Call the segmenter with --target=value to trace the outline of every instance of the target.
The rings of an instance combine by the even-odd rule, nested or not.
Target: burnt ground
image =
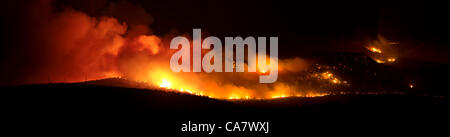
[[[162,136],[211,136],[204,132],[187,133],[180,131],[182,123],[189,121],[200,123],[214,123],[223,125],[228,121],[270,121],[270,134],[251,132],[227,132],[216,130],[212,135],[217,136],[286,136],[351,134],[360,136],[371,135],[396,135],[414,134],[418,132],[430,134],[445,132],[448,128],[448,109],[449,103],[446,97],[437,97],[401,94],[365,95],[348,94],[309,98],[295,97],[265,100],[249,100],[231,101],[214,99],[186,94],[153,90],[124,87],[115,87],[99,84],[75,83],[71,84],[51,84],[1,87],[2,113],[3,129],[16,135],[27,134],[36,134],[60,136],[75,135],[119,135],[123,136],[136,135],[150,136],[155,135]]]

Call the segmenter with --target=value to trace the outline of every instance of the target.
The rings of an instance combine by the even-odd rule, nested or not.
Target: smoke
[[[168,34],[164,36],[153,35],[151,30],[148,26],[153,22],[153,18],[142,8],[127,2],[111,3],[103,8],[101,16],[94,17],[70,7],[66,7],[59,11],[54,8],[52,1],[33,1],[23,14],[23,23],[14,26],[20,37],[11,41],[5,51],[11,53],[4,55],[6,60],[2,62],[2,84],[7,85],[64,82],[76,82],[116,77],[148,83],[156,87],[160,86],[168,89],[219,98],[260,98],[294,96],[312,96],[314,91],[304,89],[296,82],[299,75],[306,71],[309,65],[305,60],[299,58],[281,59],[279,65],[280,72],[278,82],[271,84],[259,84],[258,79],[260,74],[256,72],[250,73],[175,73],[170,71],[169,64],[170,57],[175,51],[167,49],[171,38],[180,34]]]
[[[8,55],[7,63],[1,65],[8,77],[2,77],[7,81],[12,79],[9,84],[22,84],[37,83],[60,82],[73,82],[89,80],[115,76],[120,76],[118,60],[122,52],[126,52],[128,47],[135,48],[139,51],[149,50],[153,53],[157,53],[158,49],[157,45],[159,38],[153,35],[143,36],[138,35],[150,32],[146,26],[153,21],[149,15],[142,11],[142,8],[133,8],[132,5],[127,3],[122,6],[117,6],[111,5],[106,12],[113,14],[119,14],[118,10],[128,9],[127,12],[131,15],[143,16],[138,20],[136,16],[117,15],[125,21],[120,21],[116,18],[108,16],[92,17],[83,12],[67,7],[61,11],[57,11],[53,5],[53,1],[35,1],[25,4],[34,6],[25,6],[23,20],[23,24],[16,27],[15,31],[19,31],[20,37],[16,40],[10,42],[6,50],[15,53]],[[124,22],[129,20],[132,24]]]

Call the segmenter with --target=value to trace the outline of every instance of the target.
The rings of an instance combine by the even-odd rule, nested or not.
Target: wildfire
[[[328,79],[332,77],[334,75],[329,72],[325,72],[321,74],[324,79]]]
[[[195,91],[185,88],[176,88],[179,86],[173,85],[171,84],[173,83],[168,80],[164,78],[163,78],[160,83],[159,86],[161,88],[172,90],[174,90],[179,92],[183,92],[187,93],[192,94],[203,96],[203,93],[199,91]]]
[[[342,82],[342,81],[335,77],[332,73],[327,71],[328,72],[324,72],[319,74],[316,74],[314,75],[320,79],[327,80],[332,83],[334,84],[338,84]],[[343,81],[343,83],[348,83],[345,81]]]
[[[267,95],[263,97],[258,97],[252,96],[248,90],[249,89],[231,89],[232,91],[233,92],[226,97],[219,96],[215,96],[214,97],[212,93],[207,93],[199,90],[195,90],[192,88],[188,88],[187,86],[183,86],[177,85],[172,81],[171,81],[167,78],[162,78],[160,82],[158,82],[160,88],[166,89],[170,91],[172,91],[184,93],[201,96],[205,96],[211,98],[227,99],[231,100],[252,99],[265,99],[270,98],[274,99],[278,98],[295,97],[317,97],[329,95],[328,93],[322,93],[309,91],[300,93],[296,92],[286,85],[277,86]],[[325,74],[326,73],[321,74],[325,76],[333,83],[340,83],[341,81],[336,78],[334,78],[332,74],[328,72]]]
[[[159,84],[160,87],[170,89],[171,84],[168,80],[164,79],[163,79],[160,85]]]
[[[394,58],[388,58],[387,61],[390,62],[395,62],[397,60]]]
[[[373,59],[378,63],[385,63],[386,61],[381,60],[377,59]]]
[[[391,63],[396,62],[396,59],[394,58],[387,58],[386,60],[374,59],[374,61],[376,61],[378,63]]]
[[[377,53],[382,53],[382,51],[378,48],[372,47],[367,48],[372,52]]]
[[[241,99],[241,97],[237,96],[231,96],[227,99]]]

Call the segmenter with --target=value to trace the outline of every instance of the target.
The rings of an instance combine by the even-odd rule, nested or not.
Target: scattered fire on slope
[[[329,95],[331,93],[325,92],[318,92],[314,90],[310,90],[302,92],[295,91],[297,87],[282,83],[276,85],[271,89],[269,89],[265,86],[258,87],[257,89],[263,90],[263,89],[271,91],[260,92],[264,94],[255,94],[251,89],[243,87],[232,87],[230,86],[222,88],[230,88],[229,94],[218,94],[215,92],[206,92],[188,84],[182,83],[176,84],[180,81],[176,78],[172,77],[168,77],[168,75],[164,75],[156,84],[160,86],[159,87],[167,90],[172,91],[190,94],[202,96],[206,96],[211,98],[228,99],[263,99],[274,98],[297,97],[316,97]],[[328,71],[325,72],[313,74],[314,78],[318,80],[332,84],[348,84],[348,82],[344,80],[341,80],[336,76],[332,73]],[[222,89],[215,89],[220,91]]]
[[[318,78],[319,79],[326,80],[330,82],[330,83],[337,84],[344,83],[348,83],[347,81],[343,81],[339,80],[336,76],[331,73],[327,71],[326,72],[314,74],[314,76]]]
[[[369,56],[375,61],[378,63],[393,63],[397,61],[396,57],[397,55],[398,57],[396,48],[398,47],[399,42],[389,41],[380,35],[378,36],[378,40],[373,41],[367,45],[370,45],[365,48],[369,51]]]

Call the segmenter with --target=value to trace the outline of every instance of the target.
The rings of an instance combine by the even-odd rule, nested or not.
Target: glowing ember
[[[329,80],[329,82],[333,83],[334,84],[338,84],[342,82],[331,73],[329,72],[324,72],[322,73],[319,75],[320,74],[316,74],[316,77],[320,78],[318,79]],[[346,80],[345,83],[347,83]]]
[[[397,61],[396,57],[398,56],[398,46],[392,46],[394,45],[398,45],[399,43],[400,42],[390,41],[379,35],[378,38],[378,40],[374,40],[374,41],[368,44],[370,46],[366,46],[366,49],[371,52],[377,54],[371,54],[367,55],[369,56],[378,63],[392,63]]]
[[[333,83],[339,83],[339,80],[335,78],[335,79],[332,80]]]
[[[227,99],[241,99],[241,97],[237,96],[231,96]]]
[[[325,79],[329,79],[334,75],[329,72],[325,72],[323,73],[322,74],[322,78]]]
[[[387,61],[390,62],[395,62],[397,60],[394,58],[388,58]]]
[[[373,60],[376,61],[378,63],[392,63],[396,61],[396,59],[394,58],[388,58],[384,60],[376,59]]]
[[[319,97],[329,95],[328,93],[324,93],[312,92],[307,92],[306,94],[302,95],[295,95],[298,97]]]

